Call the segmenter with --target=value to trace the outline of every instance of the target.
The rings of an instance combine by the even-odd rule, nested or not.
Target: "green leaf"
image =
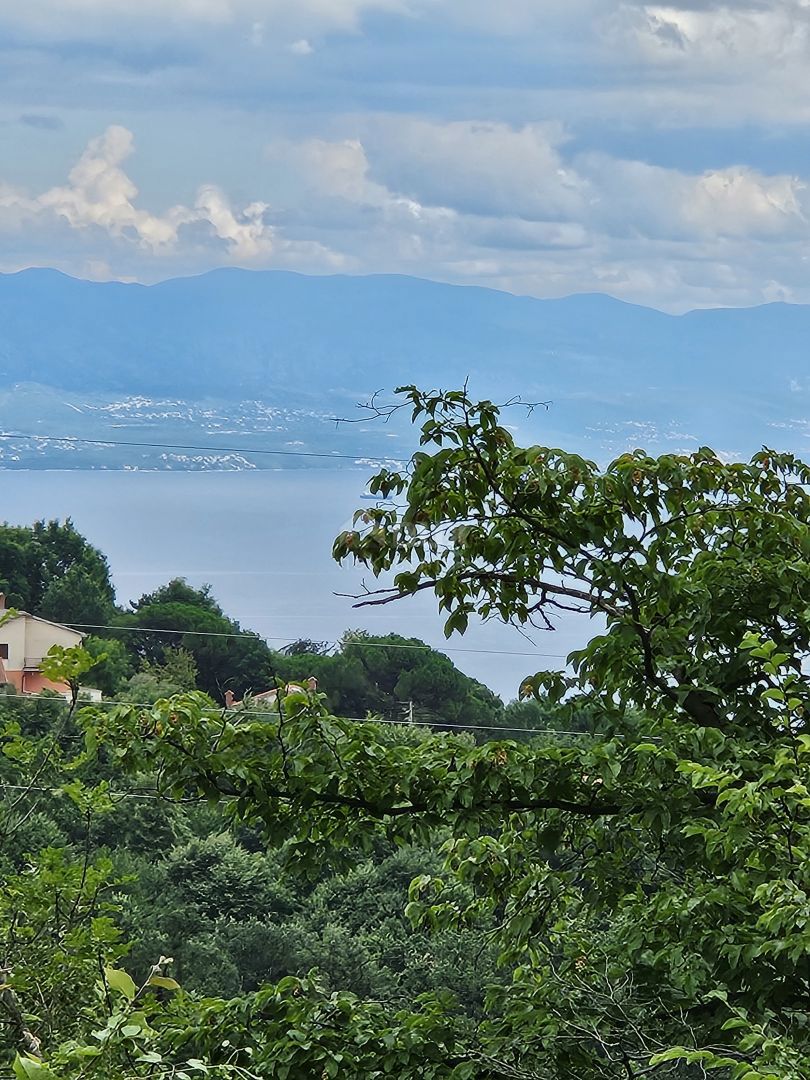
[[[675,1046],[654,1055],[650,1060],[650,1065],[653,1066],[667,1062],[686,1058],[691,1053],[687,1048],[680,1046]]]
[[[782,702],[785,700],[785,693],[780,689],[774,687],[763,692],[761,696],[763,700],[772,700]]]
[[[18,1054],[15,1059],[12,1066],[15,1076],[19,1080],[49,1080],[54,1080],[55,1075],[49,1067],[42,1061],[28,1056],[23,1056]]]
[[[124,995],[128,1000],[132,1001],[136,997],[137,991],[137,987],[129,974],[124,970],[107,967],[105,967],[104,972],[105,978],[109,987]]]

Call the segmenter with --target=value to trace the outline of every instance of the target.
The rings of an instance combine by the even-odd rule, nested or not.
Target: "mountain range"
[[[77,280],[54,270],[32,269],[0,276],[0,427],[7,431],[37,422],[37,434],[76,434],[147,431],[233,441],[240,426],[212,422],[212,412],[231,420],[235,404],[250,402],[284,421],[260,426],[264,444],[316,447],[335,444],[333,417],[379,388],[388,391],[402,383],[454,387],[469,379],[472,393],[498,399],[520,392],[526,399],[552,402],[537,439],[575,447],[597,457],[637,444],[657,449],[686,449],[705,442],[730,454],[745,453],[764,443],[802,450],[810,437],[810,307],[780,303],[745,309],[711,309],[671,315],[594,293],[547,300],[399,276],[308,276],[287,272],[226,269],[152,285]],[[11,465],[53,464],[51,454],[23,455]],[[374,454],[388,445],[374,432]],[[243,429],[255,429],[249,407]],[[70,462],[93,464],[74,452]]]

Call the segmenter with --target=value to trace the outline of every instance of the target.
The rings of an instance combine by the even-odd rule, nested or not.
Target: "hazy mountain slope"
[[[575,357],[587,372],[609,355],[619,361],[630,339],[637,355],[671,321],[667,316],[594,295],[544,302],[483,289],[454,287],[406,277],[309,277],[283,272],[218,271],[194,278],[172,280],[152,287],[115,283],[87,283],[44,269],[0,277],[0,377],[9,381],[33,381],[68,389],[187,394],[192,376],[201,392],[258,393],[270,383],[291,388],[311,388],[313,377],[325,389],[350,385],[369,377],[397,379],[444,377],[455,381],[466,374],[489,373],[495,363],[519,377],[555,380]]]
[[[548,419],[549,438],[612,449],[638,433],[638,442],[676,445],[691,440],[712,441],[733,450],[762,442],[803,437],[810,398],[810,307],[775,304],[752,309],[699,311],[676,317],[593,294],[545,301],[478,288],[452,286],[406,277],[309,277],[281,271],[253,272],[230,269],[152,286],[77,281],[50,269],[0,276],[0,382],[7,391],[18,383],[35,384],[75,395],[171,397],[187,401],[256,399],[292,407],[334,408],[374,389],[411,381],[452,386],[469,376],[474,391],[498,397],[514,392],[555,401]]]

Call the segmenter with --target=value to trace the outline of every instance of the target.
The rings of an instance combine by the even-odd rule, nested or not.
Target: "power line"
[[[165,449],[206,452],[247,454],[290,457],[347,460],[360,463],[361,459],[399,461],[404,459],[385,454],[357,453],[352,455],[336,452],[314,452],[241,447],[188,444],[175,444],[166,442],[108,439],[96,439],[74,436],[59,436],[14,432],[0,432],[0,439],[25,439],[49,442],[66,443],[104,447],[114,446],[119,447]]]
[[[199,799],[170,799],[157,793],[114,792],[108,791],[109,798],[123,799],[127,798],[134,799],[168,801],[175,803],[186,803],[203,801]],[[9,784],[0,784],[0,791],[18,791],[44,793],[54,795],[59,787],[49,787]]]
[[[90,624],[74,622],[67,620],[65,625],[85,629],[105,630],[138,633],[173,634],[232,639],[244,638],[255,641],[278,641],[291,642],[290,637],[270,636],[251,633],[220,632],[185,630],[178,628],[163,628],[120,626],[104,624]],[[435,651],[445,653],[534,657],[546,658],[567,659],[567,654],[557,654],[534,651],[522,651],[456,648],[447,648],[425,644],[407,644],[375,642],[368,642],[360,640],[350,640],[345,645],[356,645],[367,648],[378,648]]]
[[[463,731],[506,731],[525,734],[538,735],[578,736],[609,738],[614,737],[595,732],[544,728],[540,729],[494,725],[477,725],[448,723],[438,717],[432,720],[407,720],[371,716],[373,717],[334,717],[348,722],[366,724],[392,724],[404,727],[421,726],[444,728]],[[225,716],[235,715],[248,717],[269,716],[278,719],[280,715],[279,710],[232,709],[222,708],[213,705],[207,710]],[[83,702],[79,699],[77,707],[127,707],[154,710],[156,703],[142,703],[114,700],[105,700],[98,702]],[[30,702],[34,699],[40,701],[52,701],[56,704],[67,706],[71,703],[62,698],[39,698],[9,695],[0,697],[0,709],[5,702],[17,704]]]

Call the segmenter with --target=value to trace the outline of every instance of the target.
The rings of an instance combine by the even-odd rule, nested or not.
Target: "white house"
[[[64,683],[57,683],[45,678],[40,669],[40,665],[50,649],[56,645],[68,648],[80,645],[84,638],[83,634],[66,626],[43,619],[21,611],[0,624],[0,684],[10,683],[22,694],[35,694],[48,689],[70,697],[70,687]],[[82,692],[93,700],[101,700],[101,691],[87,689]],[[0,619],[6,610],[4,594],[0,593]]]

